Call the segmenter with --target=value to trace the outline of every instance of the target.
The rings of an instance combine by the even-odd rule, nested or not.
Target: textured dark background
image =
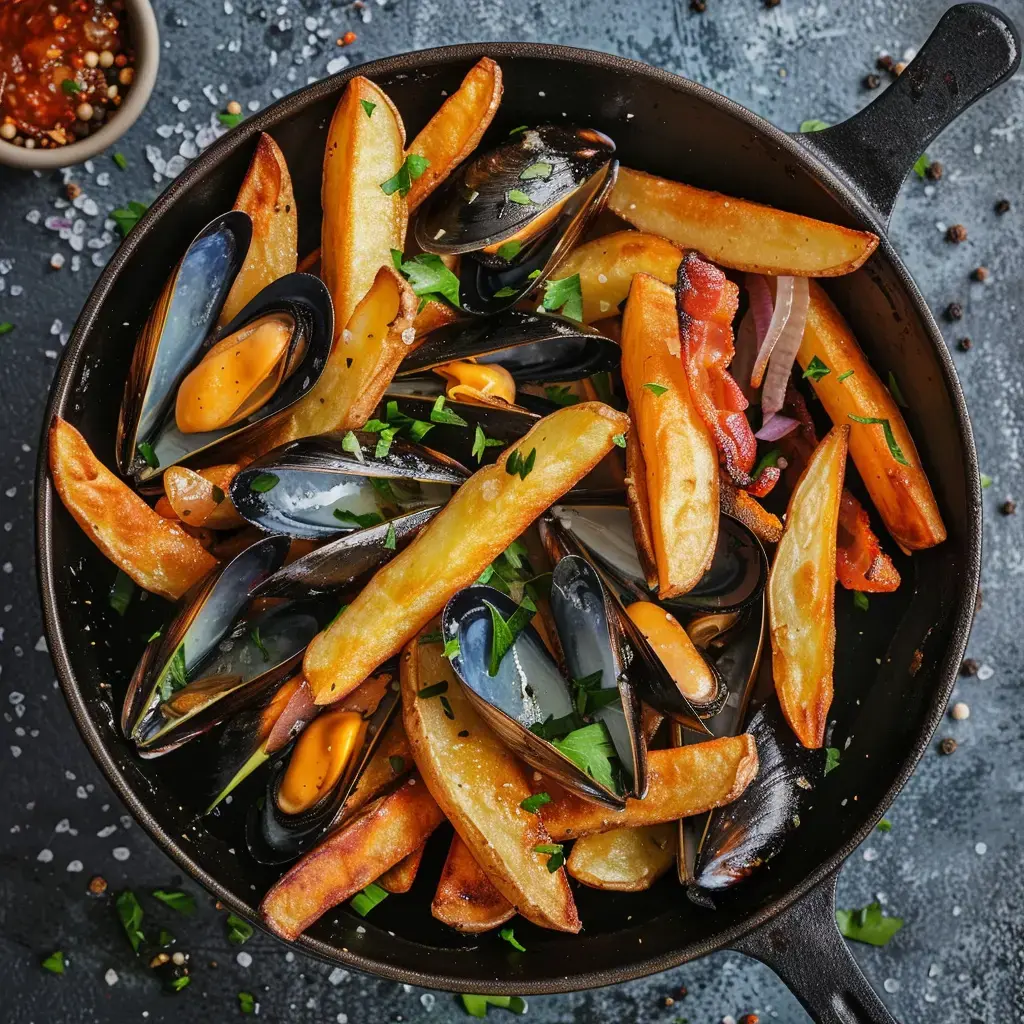
[[[249,110],[351,63],[411,49],[480,38],[562,42],[636,57],[703,82],[792,131],[807,117],[839,122],[870,99],[861,82],[883,50],[900,59],[923,41],[947,4],[942,0],[785,0],[769,11],[757,0],[708,0],[705,14],[692,13],[685,0],[614,3],[604,0],[369,0],[363,5],[311,0],[157,0],[164,58],[155,94],[144,115],[117,147],[130,163],[122,173],[107,155],[69,172],[36,176],[0,170],[0,320],[16,324],[0,341],[0,777],[0,957],[6,969],[0,996],[0,1021],[224,1021],[238,1016],[236,992],[253,992],[263,1019],[371,1024],[465,1019],[452,997],[331,970],[292,953],[260,933],[240,949],[225,942],[223,916],[132,823],[91,762],[59,694],[42,635],[33,566],[32,483],[43,404],[61,349],[94,278],[116,244],[104,215],[132,198],[149,202],[220,129],[214,114],[235,98]],[[951,758],[930,753],[891,810],[892,832],[874,834],[842,870],[839,905],[859,907],[876,898],[907,924],[886,948],[856,947],[859,962],[897,1016],[910,1024],[1002,1024],[1024,1020],[1024,894],[1020,866],[1024,795],[1021,623],[1024,619],[1024,516],[999,513],[1005,499],[1024,496],[1020,324],[1024,277],[1024,199],[1020,190],[1024,137],[1024,77],[1018,77],[963,116],[931,149],[946,171],[935,185],[911,177],[893,221],[894,238],[936,312],[955,299],[966,309],[963,321],[944,329],[966,389],[987,489],[983,601],[968,652],[983,666],[977,678],[962,679],[955,698],[969,702],[971,717],[941,727],[960,744]],[[530,1000],[530,1018],[545,1022],[594,1020],[709,1024],[756,1011],[764,1021],[805,1022],[806,1015],[767,968],[725,952],[660,976],[611,989]],[[165,923],[192,955],[194,983],[179,995],[163,995],[151,974],[133,958],[108,899],[86,893],[94,874],[142,895],[149,921]],[[145,896],[150,889],[180,885],[200,897],[196,916],[181,918]],[[65,178],[82,187],[71,229],[48,228],[47,217],[69,218],[63,199]],[[39,959],[58,948],[71,960],[63,978],[40,970]],[[965,223],[970,239],[958,247],[943,240],[946,225]],[[1024,26],[1024,2],[1005,0],[1001,5]],[[978,264],[992,271],[985,285],[969,280]],[[342,50],[334,41],[351,28],[359,40]],[[992,205],[1005,196],[1014,206],[998,219]],[[60,271],[49,268],[54,252],[66,257]],[[965,335],[974,341],[969,353],[955,347]]]

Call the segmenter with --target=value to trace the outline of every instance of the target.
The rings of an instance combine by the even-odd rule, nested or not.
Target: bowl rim
[[[52,149],[28,149],[0,139],[0,164],[23,170],[53,170],[78,164],[97,155],[124,135],[142,113],[153,91],[160,63],[160,38],[157,20],[150,0],[125,0],[136,48],[135,76],[125,101],[101,128],[84,139]]]
[[[733,945],[827,881],[870,833],[910,777],[943,717],[967,645],[981,570],[982,512],[978,459],[966,403],[952,359],[926,301],[888,237],[884,218],[842,173],[792,135],[720,93],[678,75],[626,57],[556,44],[525,42],[472,42],[403,53],[354,66],[289,94],[219,139],[172,182],[116,251],[93,287],[58,366],[44,418],[36,476],[37,563],[46,635],[63,693],[82,736],[116,793],[163,851],[231,910],[251,920],[269,934],[255,908],[247,905],[192,859],[133,792],[95,726],[73,673],[57,607],[51,528],[54,491],[49,478],[47,435],[55,415],[61,413],[69,400],[85,341],[123,266],[132,259],[153,226],[208,173],[263,131],[268,131],[321,100],[335,94],[357,74],[376,79],[397,73],[410,73],[440,64],[473,62],[484,56],[513,61],[521,57],[590,66],[654,82],[703,101],[739,120],[805,167],[849,213],[880,236],[879,250],[893,268],[932,345],[956,417],[966,482],[963,578],[944,652],[936,663],[931,705],[890,786],[861,826],[844,845],[787,892],[710,938],[689,943],[668,953],[638,959],[621,967],[531,981],[516,979],[475,979],[396,966],[305,935],[287,944],[332,965],[354,969],[393,981],[453,992],[472,990],[485,994],[556,994],[633,981]]]

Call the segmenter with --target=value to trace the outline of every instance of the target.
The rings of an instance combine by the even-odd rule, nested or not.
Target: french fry
[[[302,858],[271,887],[261,904],[261,916],[269,928],[282,939],[293,940],[328,910],[351,897],[422,846],[445,817],[420,779],[414,775],[387,795],[380,797],[349,823],[332,834]]]
[[[376,797],[399,777],[414,767],[411,750],[401,717],[396,715],[387,726],[369,762],[359,776],[344,806],[342,821],[350,820],[371,800]]]
[[[471,583],[533,520],[592,469],[614,445],[613,437],[628,430],[628,417],[601,403],[581,403],[558,410],[540,421],[515,445],[505,450],[495,464],[480,469],[458,489],[445,507],[402,552],[381,568],[347,608],[307,648],[303,669],[319,704],[337,701],[408,641],[443,608],[450,596]],[[506,470],[507,460],[514,451],[518,461],[534,453],[532,469],[524,476]]]
[[[217,560],[177,523],[160,515],[97,459],[80,433],[62,418],[56,416],[49,434],[49,463],[54,487],[68,511],[103,554],[142,588],[172,600],[177,600],[217,564]]]
[[[617,315],[621,303],[627,298],[634,275],[638,273],[647,274],[669,285],[674,285],[682,252],[678,247],[658,235],[629,230],[622,230],[596,238],[575,248],[556,269],[552,277],[559,280],[579,273],[583,303],[583,323],[589,323]]]
[[[416,637],[402,653],[401,669],[404,721],[416,764],[429,790],[498,891],[526,918],[541,927],[578,933],[580,922],[564,870],[548,871],[548,856],[534,849],[550,842],[540,817],[519,805],[532,794],[524,767],[477,714],[439,644],[422,644]],[[447,682],[446,707],[439,698],[418,697],[419,691],[440,681]]]
[[[660,235],[684,249],[695,249],[717,264],[737,270],[772,275],[788,275],[812,277],[837,276],[855,271],[874,252],[879,240],[873,233],[854,230],[746,200],[704,190],[622,167],[609,200],[609,209],[641,231]]]
[[[483,57],[469,71],[457,91],[447,98],[440,108],[409,146],[407,151],[429,159],[429,164],[421,176],[413,181],[407,198],[410,213],[415,211],[422,203],[476,147],[495,115],[503,93],[502,76],[500,66],[488,57]]]
[[[334,112],[327,138],[322,179],[322,244],[321,275],[334,301],[336,346],[360,300],[369,291],[382,266],[392,266],[391,249],[403,250],[408,213],[406,200],[396,191],[387,196],[380,186],[398,172],[404,161],[405,132],[400,115],[391,100],[379,87],[360,75],[349,81]],[[374,105],[369,116],[363,103]]]
[[[769,575],[768,598],[773,675],[783,713],[801,743],[810,749],[822,746],[828,711],[832,701],[835,634],[835,613],[834,609],[837,530],[850,426],[835,426],[814,452],[789,501],[785,528]]]
[[[731,515],[747,526],[762,543],[777,543],[782,535],[782,522],[777,516],[769,512],[746,490],[735,486],[726,473],[720,471],[719,480],[720,511]]]
[[[615,829],[608,832],[585,836],[576,841],[567,861],[567,869],[570,875],[585,885],[604,890],[633,892],[646,890],[675,864],[677,827],[672,822],[659,825]]]
[[[236,511],[230,496],[230,483],[243,466],[236,462],[207,468],[196,471],[182,466],[170,466],[162,476],[167,501],[179,519],[188,526],[222,530],[233,529],[245,525],[245,521]]]
[[[672,288],[647,274],[635,275],[623,319],[621,370],[646,472],[648,517],[657,571],[659,597],[666,599],[688,592],[701,578],[713,559],[718,531],[719,495],[718,455],[713,439],[692,401],[681,357],[677,316]]]
[[[616,810],[585,800],[564,790],[540,812],[553,841],[557,842],[618,829],[662,824],[728,804],[739,797],[757,774],[758,760],[754,739],[749,733],[680,747],[648,751],[649,791],[643,800],[628,799],[624,809]]]
[[[894,399],[871,366],[841,314],[817,282],[811,281],[807,320],[797,360],[805,370],[815,356],[832,371],[811,382],[815,392],[835,425],[850,425],[849,452],[873,502],[892,537],[907,551],[921,550],[940,544],[946,537],[946,529],[912,437]],[[854,416],[888,421],[895,444],[907,465],[902,464],[890,448],[882,423],[863,424],[850,419]]]
[[[495,887],[473,856],[468,847],[456,832],[453,838],[431,906],[432,916],[462,933],[481,933],[499,927],[515,916],[515,909]]]
[[[290,174],[283,154],[275,141],[264,132],[258,140],[255,152],[233,208],[249,214],[253,224],[252,240],[242,268],[233,283],[219,317],[218,326],[226,325],[264,288],[279,278],[295,271],[297,266],[297,211]]]
[[[425,845],[407,856],[385,872],[377,879],[377,883],[388,892],[394,894],[406,893],[411,889],[417,875],[425,849]]]

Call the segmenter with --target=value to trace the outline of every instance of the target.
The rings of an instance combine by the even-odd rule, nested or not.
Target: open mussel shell
[[[150,639],[133,675],[122,709],[121,722],[124,733],[138,743],[145,721],[155,713],[161,701],[171,696],[185,678],[192,675],[222,640],[248,601],[252,587],[281,567],[288,553],[289,541],[283,537],[268,537],[253,543],[229,562],[215,569],[186,596],[183,606],[167,628]]]
[[[576,380],[619,367],[621,352],[618,345],[595,330],[561,316],[508,310],[493,317],[469,322],[456,322],[433,331],[401,362],[395,381],[425,374],[437,366],[457,360],[474,359],[482,364],[495,363],[505,368],[519,385],[525,383],[562,383]]]
[[[583,797],[613,807],[623,807],[626,797],[597,782],[548,741],[530,730],[548,722],[577,716],[570,690],[552,655],[533,626],[528,624],[518,635],[493,676],[489,674],[493,630],[490,604],[507,620],[516,612],[517,604],[495,588],[477,585],[459,591],[447,604],[442,615],[442,636],[447,640],[459,638],[460,650],[450,661],[479,714],[509,748],[524,761]]]
[[[263,530],[299,538],[323,538],[358,529],[413,511],[446,503],[452,491],[471,475],[458,461],[397,436],[385,453],[378,454],[379,434],[359,431],[320,435],[289,442],[269,452],[236,475],[231,486],[231,498],[239,514]]]
[[[299,813],[287,814],[281,807],[280,791],[291,762],[305,734],[300,734],[296,742],[285,748],[272,763],[263,800],[249,811],[246,824],[246,842],[252,856],[261,863],[273,865],[287,863],[296,859],[317,842],[344,814],[345,805],[360,775],[372,756],[390,719],[399,706],[399,691],[395,672],[383,672],[359,688],[365,691],[378,687],[369,706],[363,706],[357,711],[350,710],[342,700],[338,706],[320,709],[322,715],[310,725],[314,729],[321,724],[329,724],[328,716],[333,714],[350,715],[358,714],[362,716],[361,740],[347,760],[336,782],[311,806]]]
[[[120,473],[129,476],[139,461],[138,444],[153,437],[173,404],[177,387],[213,329],[230,288],[244,262],[252,237],[252,220],[242,211],[231,211],[214,219],[199,232],[170,276],[136,344],[120,412],[116,456]]]
[[[590,716],[605,723],[624,775],[624,787],[628,796],[642,798],[647,791],[646,746],[643,738],[641,705],[630,679],[629,666],[635,655],[621,629],[620,617],[593,566],[580,556],[568,555],[559,560],[553,571],[549,601],[567,673],[574,680],[595,679],[596,695],[608,701]],[[610,699],[612,690],[617,692],[619,699]]]
[[[181,360],[181,374],[166,382],[168,407],[162,418],[148,431],[139,428],[136,434],[136,455],[131,468],[140,482],[151,479],[170,466],[202,453],[229,439],[237,445],[265,430],[282,413],[306,394],[316,383],[326,364],[332,346],[334,319],[330,294],[322,281],[310,275],[294,273],[274,281],[253,298],[233,320],[213,336],[188,360]],[[265,398],[256,400],[255,406],[240,404],[245,415],[215,429],[185,433],[180,429],[174,402],[184,376],[201,363],[207,352],[234,336],[242,337],[253,327],[272,322],[284,324],[288,331],[286,347],[268,374]],[[144,457],[137,449],[143,442],[151,447]],[[231,382],[230,373],[223,381]]]

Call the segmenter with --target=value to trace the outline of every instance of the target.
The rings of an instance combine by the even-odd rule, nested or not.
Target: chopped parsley
[[[395,528],[393,522],[389,522],[384,544],[385,549],[393,551],[396,551],[397,540]]]
[[[333,514],[334,518],[347,525],[354,525],[359,528],[363,529],[378,525],[384,521],[382,517],[379,513],[369,513],[361,514],[355,513],[347,509],[334,509]]]
[[[853,604],[856,609],[865,612],[869,610],[869,601],[867,595],[864,593],[856,590],[853,594]]]
[[[529,730],[541,738],[550,741],[563,738],[573,731],[584,727],[586,722],[573,710],[568,714],[556,719],[553,715],[548,717],[544,722],[532,724]]]
[[[910,466],[895,438],[889,419],[876,417],[863,417],[848,413],[848,418],[858,423],[868,425],[882,425],[884,436],[891,455],[896,462],[905,466]]]
[[[520,802],[520,807],[529,813],[537,814],[540,808],[552,802],[551,796],[546,792],[540,792],[529,797]]]
[[[506,195],[507,200],[518,205],[532,205],[533,201],[526,193],[518,189],[511,189]]]
[[[578,714],[586,716],[595,712],[619,699],[620,695],[617,687],[605,689],[601,686],[603,672],[599,670],[581,679],[572,679],[573,702]]]
[[[837,381],[842,382],[854,375],[855,371],[853,369],[849,369],[838,376]]]
[[[799,131],[803,133],[819,131],[830,127],[829,123],[822,120],[814,118],[805,120],[799,125]]]
[[[515,937],[513,928],[510,926],[502,928],[499,932],[500,938],[509,943],[515,950],[522,952],[526,952],[526,948]]]
[[[527,130],[529,126],[525,124],[515,127],[507,133],[511,136],[522,132]]]
[[[64,954],[60,951],[56,951],[52,953],[41,962],[41,966],[46,970],[56,974],[63,974],[65,970],[65,963]]]
[[[124,207],[114,209],[110,215],[123,237],[127,236],[148,209],[148,204],[133,200]]]
[[[191,976],[187,975],[182,975],[171,980],[169,984],[170,991],[179,992],[189,985],[191,982]]]
[[[174,692],[185,687],[188,683],[188,679],[184,643],[183,641],[176,649],[169,662],[167,668],[161,688],[161,695],[163,700],[167,700]]]
[[[980,480],[980,484],[983,489],[986,489],[990,487],[993,481],[991,477],[984,473],[980,473],[979,480]]]
[[[132,598],[135,588],[135,583],[124,571],[119,569],[110,590],[108,599],[111,608],[123,616]]]
[[[501,245],[497,250],[497,256],[508,263],[518,255],[522,247],[522,243],[516,240],[510,240]]]
[[[477,1018],[483,1018],[487,1016],[487,1011],[489,1006],[506,1009],[515,1014],[520,1015],[527,1013],[527,1004],[525,1000],[516,996],[501,996],[462,994],[461,999],[466,1012],[471,1016]]]
[[[506,443],[497,439],[487,438],[484,431],[481,426],[476,424],[474,434],[474,441],[471,453],[477,460],[478,463],[482,463],[482,459],[487,448],[494,447],[503,447]]]
[[[926,153],[923,153],[913,165],[913,171],[919,178],[924,179],[931,163],[930,159]]]
[[[506,286],[495,292],[493,297],[498,298],[510,298],[518,294],[518,290],[515,288],[510,286]]]
[[[884,946],[904,926],[903,918],[883,916],[880,903],[874,902],[864,908],[850,910],[836,909],[836,918],[839,929],[843,936],[849,939],[877,946]]]
[[[519,475],[521,480],[525,480],[534,467],[536,456],[536,448],[533,448],[527,456],[523,457],[519,449],[513,450],[506,459],[505,470],[510,475]]]
[[[342,441],[342,450],[355,456],[357,460],[361,463],[365,461],[360,443],[354,432],[350,430],[344,434]]]
[[[134,893],[130,890],[124,890],[116,897],[115,906],[124,931],[134,951],[138,952],[139,946],[144,940],[141,924],[144,916],[142,908]]]
[[[421,699],[429,699],[446,693],[449,685],[447,680],[443,680],[421,689],[417,691],[417,697]]]
[[[802,375],[803,379],[809,379],[816,382],[831,372],[830,368],[815,354],[810,361],[806,369]]]
[[[65,95],[72,96],[82,92],[82,86],[73,78],[63,79],[61,83],[61,88]]]
[[[254,644],[260,652],[264,662],[269,663],[271,659],[270,654],[264,642],[261,637],[259,628],[255,627],[250,632],[250,637]]]
[[[137,449],[139,453],[149,467],[154,469],[159,468],[159,462],[152,445],[148,442],[143,441],[138,444]]]
[[[389,424],[401,430],[407,430],[412,439],[419,443],[433,427],[432,423],[412,418],[400,411],[396,400],[388,400],[385,415]]]
[[[440,630],[438,630],[422,634],[419,638],[419,643],[423,644],[436,643],[440,643],[443,638]]]
[[[782,455],[781,449],[775,448],[765,453],[759,461],[752,474],[752,479],[757,480],[766,469],[776,467]]]
[[[885,833],[892,831],[892,824],[887,818],[882,818],[878,823],[876,827],[878,831]]]
[[[669,390],[666,386],[657,383],[650,382],[642,384],[643,388],[649,391],[657,397],[659,397]]]
[[[261,473],[252,478],[249,485],[251,491],[262,493],[268,492],[278,485],[280,478],[275,474],[269,473]]]
[[[152,894],[155,898],[177,912],[187,915],[194,913],[196,906],[195,900],[193,896],[182,891],[172,891],[157,889]]]
[[[525,594],[523,600],[511,617],[506,621],[496,607],[488,601],[484,602],[490,611],[492,624],[492,639],[488,674],[493,677],[497,674],[502,660],[512,646],[517,636],[528,624],[536,610],[536,604]]]
[[[580,398],[574,394],[570,385],[547,385],[544,389],[546,395],[549,400],[560,406],[564,407],[580,403]]]
[[[459,278],[448,268],[437,254],[422,253],[400,263],[396,266],[407,279],[416,295],[430,299],[445,300],[455,307],[460,309],[459,286]],[[397,251],[392,250],[393,260]]]
[[[613,768],[614,748],[605,723],[599,721],[574,730],[563,738],[551,740],[552,744],[584,772],[604,787],[613,792],[619,792]]]
[[[446,395],[439,395],[435,401],[430,413],[430,419],[433,423],[464,427],[468,427],[468,422],[460,416],[449,409],[445,409]]]
[[[230,943],[237,945],[242,945],[251,938],[254,932],[253,926],[249,922],[233,913],[229,913],[226,920],[227,934],[227,938]]]
[[[392,177],[381,183],[380,187],[384,194],[390,196],[396,192],[404,198],[409,192],[413,181],[419,178],[431,163],[428,159],[418,154],[410,153],[399,169]]]
[[[545,283],[543,300],[542,305],[547,312],[554,312],[560,310],[563,316],[581,323],[583,318],[582,295],[580,277],[578,273],[569,277],[556,280],[550,280]]]
[[[443,656],[449,660],[461,654],[460,639],[456,636],[445,641],[443,652]]]
[[[538,161],[528,166],[520,173],[519,178],[525,181],[538,179],[547,180],[551,175],[554,167],[551,163],[543,161]]]
[[[244,117],[242,113],[221,112],[217,114],[219,122],[229,128],[233,128],[240,124]]]
[[[0,322],[0,335],[4,335],[14,330],[14,325],[10,322]]]
[[[360,101],[360,103],[368,119],[371,118],[376,105],[375,103],[365,99]]]
[[[826,747],[826,759],[824,769],[824,775],[828,775],[832,771],[839,766],[840,760],[840,752],[838,748],[830,747]]]
[[[257,1003],[255,997],[249,992],[241,991],[237,994],[240,1012],[244,1014],[255,1014]],[[365,103],[368,101],[360,101]]]
[[[385,900],[389,894],[385,889],[375,883],[371,883],[362,890],[354,895],[350,901],[352,907],[361,917],[366,917],[372,909]]]
[[[892,371],[888,372],[888,389],[898,406],[903,408],[907,408],[908,404],[905,399],[894,375]]]
[[[125,156],[120,152],[114,152],[112,155],[112,159],[119,169],[123,171],[127,170],[128,162]]]
[[[615,445],[621,448],[625,448],[627,444],[626,437],[624,433],[613,435],[612,441]]]
[[[562,844],[550,843],[536,845],[533,849],[533,852],[548,856],[547,866],[549,873],[553,873],[561,868],[565,861],[564,850]]]

